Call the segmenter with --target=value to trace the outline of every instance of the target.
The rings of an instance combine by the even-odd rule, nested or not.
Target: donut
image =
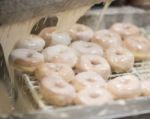
[[[50,71],[52,71],[58,73],[65,81],[69,82],[73,80],[74,78],[75,80],[75,75],[71,67],[67,65],[59,63],[44,63],[39,66],[37,68],[35,72],[35,76],[38,77],[36,78],[40,80],[44,78],[42,77],[48,76]]]
[[[40,33],[39,32],[39,36],[43,38],[45,40],[46,46],[50,46],[51,44],[51,36],[54,31],[56,31],[56,27],[47,27],[43,29],[42,29]]]
[[[54,72],[50,72],[50,75],[46,77],[45,77],[39,82],[40,90],[41,93],[43,98],[47,104],[50,104],[56,106],[66,106],[72,104],[76,93],[75,94],[75,89],[69,84],[61,78],[58,74],[59,73]]]
[[[45,41],[40,37],[35,35],[31,35],[25,39],[22,39],[17,42],[15,46],[16,50],[17,49],[21,48],[34,50],[39,51],[43,50],[43,49],[45,45]]]
[[[111,102],[113,99],[112,95],[104,88],[88,87],[90,88],[86,88],[77,93],[75,98],[74,100],[75,104],[85,105],[89,106],[87,105],[101,105]]]
[[[75,49],[75,50],[79,56],[85,54],[90,54],[103,56],[103,50],[100,46],[96,44],[91,42],[81,41],[77,41],[73,42],[70,46],[71,47],[74,49]]]
[[[106,85],[106,83],[104,79],[99,75],[95,72],[91,71],[86,71],[88,72],[82,72],[76,75],[74,80],[72,80],[72,84],[75,88],[78,92],[79,91],[85,88],[90,87],[105,87]]]
[[[90,41],[92,39],[93,35],[93,30],[87,26],[86,26],[82,24],[76,24],[70,29],[70,33],[72,37],[73,41],[79,40],[86,41]]]
[[[142,95],[145,96],[150,96],[150,80],[148,79],[146,80],[141,80],[142,90]]]
[[[48,47],[47,48],[43,50],[42,55],[43,53],[46,62],[55,63],[63,63],[68,65],[72,67],[74,67],[76,63],[78,58],[76,53],[73,49],[68,47],[64,45],[56,45]]]
[[[68,32],[53,32],[51,36],[51,45],[55,45],[59,44],[68,45],[71,43],[72,39]]]
[[[121,76],[113,79],[109,81],[107,85],[109,87],[107,87],[110,92],[114,95],[115,99],[125,99],[138,97],[141,93],[141,84],[137,77],[131,74],[126,74],[128,75]]]
[[[88,71],[92,71],[96,72],[100,75],[105,79],[109,79],[107,78],[109,77],[111,73],[111,69],[110,66],[106,60],[102,57],[98,55],[82,55],[79,59],[76,65],[76,69],[81,72]]]
[[[12,51],[9,57],[9,61],[12,66],[14,66],[15,69],[22,72],[34,72],[37,67],[43,63],[44,63],[44,58],[42,54],[37,52],[37,51],[29,49],[16,49]]]
[[[104,49],[110,48],[111,47],[115,47],[122,46],[122,41],[120,35],[119,35],[116,33],[109,30],[103,29],[105,30],[100,30],[95,32],[93,37],[92,41],[98,44]]]
[[[110,29],[110,30],[115,32],[121,35],[122,37],[122,38],[126,36],[132,35],[136,35],[140,33],[140,31],[138,27],[130,23],[116,23],[112,25]]]
[[[133,67],[134,63],[134,57],[132,53],[128,50],[125,48],[121,47],[117,47],[115,48],[110,48],[106,50],[105,55],[106,58],[110,65],[113,72],[120,73],[126,72],[130,71]]]
[[[69,33],[70,32],[56,32],[56,27],[46,27],[48,28],[44,28],[39,34],[39,36],[43,38],[45,40],[46,44],[46,46],[54,45],[58,44],[69,45],[71,43],[72,39]]]
[[[145,37],[138,35],[134,35],[136,36],[129,36],[124,38],[124,46],[128,49],[134,54],[135,60],[136,61],[141,61],[149,58],[150,56],[150,51],[149,53],[150,49],[150,41],[145,38]]]

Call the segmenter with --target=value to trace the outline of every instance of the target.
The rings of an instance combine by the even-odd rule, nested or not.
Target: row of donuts
[[[35,72],[37,78],[39,82],[40,87],[40,91],[43,97],[47,104],[49,104],[57,106],[64,106],[77,104],[84,105],[101,105],[107,103],[109,103],[114,100],[121,99],[130,99],[135,98],[142,95],[143,96],[150,96],[150,81],[148,80],[139,80],[135,75],[131,74],[125,74],[112,79],[113,80],[106,80],[101,76],[97,73],[93,71],[89,71],[81,72],[76,75],[74,73],[72,69],[67,65],[59,63],[46,63],[42,65],[40,65]]]
[[[84,39],[88,39],[87,31],[82,28],[87,26],[79,25],[78,23],[76,30],[76,35],[72,36],[74,42],[70,41],[72,42],[69,48],[67,45],[71,43],[64,44],[63,39],[66,43],[66,36],[70,39],[70,36],[65,34],[58,35],[54,34],[54,37],[51,33],[43,32],[49,36],[50,40],[46,40],[44,40],[37,36],[31,36],[27,39],[19,41],[16,45],[17,49],[12,52],[10,56],[10,63],[18,70],[28,72],[35,72],[37,78],[43,80],[39,80],[40,88],[42,94],[45,100],[49,103],[55,105],[62,106],[74,103],[77,104],[84,104],[88,105],[88,102],[97,104],[104,101],[108,102],[108,100],[112,100],[114,96],[103,86],[99,88],[95,85],[99,83],[97,82],[92,86],[96,89],[90,88],[85,88],[84,91],[80,89],[84,87],[81,82],[77,83],[73,79],[81,73],[88,72],[86,75],[90,77],[88,74],[92,75],[90,72],[93,72],[99,76],[101,80],[101,84],[103,84],[102,82],[107,82],[103,79],[108,79],[111,73],[110,67],[108,63],[109,62],[114,72],[125,72],[129,70],[133,67],[134,61],[134,56],[126,49],[120,46],[117,48],[112,46],[109,48],[100,48],[103,46],[92,42],[85,41]],[[47,65],[43,62],[50,62],[49,66],[45,66],[42,69],[42,65]],[[138,90],[140,92],[140,86],[136,85],[136,91]],[[141,94],[136,92],[135,92],[135,97]],[[107,61],[102,57],[105,54]],[[91,98],[89,93],[86,94],[85,92],[91,92]],[[101,101],[99,101],[99,95],[101,95]],[[50,46],[46,43],[48,41],[50,42]],[[92,76],[89,82],[96,82],[92,81]],[[104,96],[100,93],[105,92]],[[109,40],[113,38],[110,35]],[[85,99],[87,98],[91,99],[91,101]],[[98,94],[94,92],[98,90]],[[60,71],[61,69],[61,73],[57,73]],[[131,94],[134,95],[131,90]],[[93,100],[93,96],[95,99],[97,100]],[[74,72],[72,69],[75,68]],[[110,61],[107,59],[112,59]],[[71,92],[66,91],[70,90]],[[85,36],[84,33],[81,32],[85,32]],[[75,77],[75,73],[77,74]],[[64,97],[68,97],[67,99]],[[81,39],[82,41],[78,40]],[[114,88],[110,89],[113,90]],[[108,35],[103,35],[106,36]],[[84,82],[84,77],[83,80]]]
[[[96,72],[102,76],[103,78],[108,79],[111,74],[111,67],[113,72],[118,72],[116,73],[125,72],[131,70],[134,64],[134,56],[126,49],[122,47],[112,48],[107,49],[105,53],[106,60],[103,56],[103,51],[101,47],[96,44],[90,42],[80,41],[75,41],[77,42],[73,42],[71,47],[70,47],[63,45],[56,45],[50,46],[44,49],[41,53],[34,50],[21,48],[17,49],[16,49],[10,54],[10,58],[9,59],[11,64],[18,70],[25,72],[34,72],[37,66],[45,62],[56,63],[62,63],[68,65],[73,68],[74,68],[76,73],[85,71],[89,71],[91,70]]]
[[[128,23],[117,23],[113,25],[112,25],[110,29],[106,30],[107,29],[97,31],[94,33],[89,27],[79,24],[74,25],[70,31],[70,36],[71,34],[72,41],[68,42],[67,44],[63,42],[59,43],[60,44],[64,44],[68,45],[76,51],[78,55],[82,57],[83,54],[97,55],[104,56],[110,65],[113,72],[119,73],[124,72],[130,71],[134,65],[134,61],[141,61],[149,58],[150,56],[150,52],[149,54],[150,48],[150,42],[143,36],[142,36],[138,27],[132,24]],[[53,45],[55,40],[54,41],[54,37],[52,37],[52,33],[49,32],[51,28],[46,28],[41,31],[39,35],[44,38],[47,43],[48,40],[50,44],[46,44],[49,45]],[[79,62],[81,58],[79,58]],[[53,26],[52,29],[54,29]],[[90,61],[93,62],[93,60]],[[48,36],[46,35],[49,34]]]
[[[69,64],[72,67],[74,67],[78,59],[78,57],[84,54],[97,55],[102,56],[104,55],[111,67],[112,71],[117,73],[130,71],[133,66],[134,60],[137,61],[145,60],[145,59],[149,58],[150,44],[150,43],[144,36],[140,35],[140,30],[135,26],[131,24],[127,23],[116,23],[109,29],[111,30],[101,30],[97,31],[94,33],[89,27],[79,24],[74,25],[72,29],[70,30],[70,34],[67,32],[61,33],[53,32],[57,29],[54,27],[49,27],[42,30],[39,35],[40,37],[33,35],[30,36],[26,39],[21,39],[16,45],[16,50],[14,50],[10,56],[10,61],[15,61],[14,58],[21,57],[25,60],[27,55],[31,57],[31,53],[35,58],[39,60],[37,61],[34,60],[34,64],[33,64],[29,62],[25,61],[24,65],[27,63],[37,66],[37,64],[38,64],[45,61],[48,62],[60,62]],[[42,52],[43,56],[40,54],[32,50],[37,50],[35,51]],[[15,65],[16,67],[16,63],[20,63],[23,61],[16,61]],[[24,69],[28,69],[29,68],[24,66],[23,70]],[[29,49],[33,51],[29,53]],[[90,60],[94,63],[96,61]],[[36,68],[34,68],[30,70],[32,71]],[[31,61],[34,59],[33,57]],[[81,70],[80,67],[79,70]]]
[[[148,50],[149,52],[149,41],[141,34],[140,29],[136,26],[130,23],[114,23],[109,29],[105,29],[94,32],[93,31],[92,29],[84,25],[78,24],[74,25],[70,30],[69,33],[71,37],[70,40],[66,33],[63,37],[61,33],[61,35],[55,34],[56,35],[51,34],[57,29],[55,27],[51,27],[43,29],[40,33],[39,36],[40,36],[44,39],[45,39],[47,46],[57,44],[63,44],[68,45],[75,41],[81,41],[92,42],[96,43],[101,46],[104,50],[109,48],[111,47],[122,46],[122,45],[128,49],[133,53],[135,57],[135,61],[139,61],[144,60],[149,57]],[[58,37],[62,40],[60,40],[55,36],[60,36],[62,37]],[[56,40],[57,38],[58,40]]]

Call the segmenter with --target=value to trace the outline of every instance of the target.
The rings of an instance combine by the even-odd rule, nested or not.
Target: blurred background
[[[150,9],[150,0],[117,0],[115,1],[110,5],[115,7],[116,6],[130,6],[128,5],[132,6],[139,7],[146,9]],[[98,7],[102,7],[104,5],[100,4],[98,4],[94,6],[94,8]]]
[[[113,23],[118,22],[129,22],[134,24],[140,27],[145,27],[149,29],[149,22],[150,16],[149,18],[150,10],[150,0],[114,0],[109,7],[109,9],[107,10],[100,27],[103,28],[109,28]],[[97,4],[93,6],[91,12],[88,12],[87,14],[80,18],[78,22],[89,26],[93,29],[95,29],[97,24],[95,21],[97,21],[97,19],[99,19],[98,15],[102,12],[102,8],[104,7],[103,3],[99,4]],[[32,31],[32,33],[36,34],[40,32],[40,30],[44,28],[44,27],[51,26],[55,26],[57,22],[57,18],[55,17],[48,18],[50,17],[48,17],[46,21],[45,18],[42,18],[34,27]],[[39,26],[40,29],[36,29],[38,28],[35,26]],[[141,19],[138,18],[145,18],[145,20]]]

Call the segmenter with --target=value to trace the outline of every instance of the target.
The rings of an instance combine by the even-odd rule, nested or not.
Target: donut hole
[[[65,88],[65,84],[60,82],[56,82],[55,85],[57,88]]]
[[[27,55],[28,59],[29,58],[33,57],[33,55],[34,54],[30,53],[28,54]]]
[[[91,63],[93,65],[97,65],[101,63],[97,60],[92,60]]]
[[[111,38],[113,35],[109,33],[105,35],[107,35],[107,37]]]
[[[87,82],[93,83],[96,81],[92,78],[90,78],[86,80],[89,81]]]
[[[87,45],[84,46],[87,48],[91,48],[93,46]]]
[[[129,28],[130,30],[130,26],[129,25],[125,25],[124,28],[128,30]]]
[[[91,92],[90,97],[94,99],[100,97],[100,94],[96,92],[93,93],[92,94]]]
[[[63,50],[59,51],[59,54],[62,54],[66,52],[66,50]]]
[[[56,66],[54,70],[57,72],[59,72],[60,71],[62,67],[60,66]]]
[[[118,56],[123,54],[124,53],[120,51],[116,51],[116,55],[118,55]]]

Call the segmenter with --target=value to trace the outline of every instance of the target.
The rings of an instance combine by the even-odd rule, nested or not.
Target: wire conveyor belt
[[[32,76],[26,75],[28,74],[23,74],[22,77],[26,87],[28,90],[33,99],[34,103],[35,102],[39,109],[45,110],[46,108],[46,110],[48,109],[52,109],[55,108],[50,105],[47,105],[42,98],[41,93],[40,95],[38,81]],[[136,75],[139,79],[150,79],[150,61],[145,61],[143,62],[138,62],[134,64],[134,67],[130,72],[117,74],[113,74],[110,76],[110,80],[116,77],[121,76],[127,74],[132,74]]]

